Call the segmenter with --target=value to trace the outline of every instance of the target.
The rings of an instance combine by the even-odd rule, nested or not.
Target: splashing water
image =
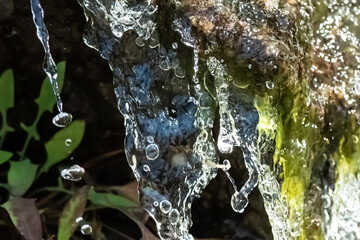
[[[52,88],[56,98],[58,111],[61,112],[53,118],[53,125],[60,127],[66,127],[71,123],[72,119],[72,115],[63,111],[63,104],[60,95],[59,87],[57,82],[58,72],[56,65],[53,59],[50,51],[49,38],[49,34],[44,22],[44,12],[39,0],[30,0],[33,19],[35,25],[37,30],[37,36],[42,44],[45,52],[45,55],[43,64],[43,68],[45,72],[49,78]]]
[[[161,239],[194,239],[188,232],[191,225],[191,203],[216,175],[218,167],[224,170],[235,190],[231,198],[231,205],[236,212],[242,213],[248,204],[248,196],[257,185],[261,193],[275,239],[307,239],[326,236],[327,239],[360,239],[356,226],[360,223],[358,201],[350,192],[358,192],[358,181],[354,177],[359,169],[356,136],[360,117],[358,104],[359,98],[360,67],[358,21],[360,14],[358,1],[313,0],[285,1],[222,0],[196,1],[111,1],[79,0],[89,21],[84,39],[86,44],[98,50],[101,56],[107,60],[113,72],[118,106],[125,119],[126,135],[125,144],[127,159],[139,183],[140,202],[156,222]],[[225,160],[222,166],[218,160],[225,157],[246,166],[249,178],[240,189],[228,172],[231,161]],[[334,151],[341,145],[347,146],[345,151]],[[331,199],[323,205],[319,198]],[[324,176],[323,171],[328,168],[330,176]]]

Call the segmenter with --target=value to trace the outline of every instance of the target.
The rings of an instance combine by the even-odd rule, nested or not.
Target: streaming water
[[[120,112],[124,115],[126,131],[125,148],[128,162],[139,182],[140,202],[157,224],[159,234],[162,239],[194,239],[188,232],[191,225],[191,203],[217,174],[217,168],[223,169],[234,187],[231,205],[236,212],[242,213],[248,204],[248,198],[254,188],[259,188],[275,239],[320,239],[324,236],[328,239],[358,239],[359,209],[354,207],[360,200],[351,193],[358,192],[358,179],[354,177],[359,170],[360,155],[356,150],[360,115],[359,107],[360,60],[358,23],[360,14],[360,2],[354,0],[290,1],[265,0],[261,1],[248,0],[166,1],[143,0],[137,1],[79,0],[87,19],[87,29],[84,38],[86,44],[98,50],[101,56],[107,60],[113,72],[115,91]],[[230,160],[225,160],[222,166],[218,160],[226,158],[246,167],[249,178],[241,188],[229,174]],[[336,150],[343,144],[346,151]],[[327,199],[326,204],[320,199]]]
[[[42,44],[45,52],[45,55],[43,64],[43,68],[45,72],[49,78],[54,93],[56,98],[59,114],[53,118],[53,124],[59,127],[66,127],[71,123],[72,119],[72,115],[63,111],[63,104],[60,95],[59,87],[57,82],[58,72],[56,65],[53,59],[50,51],[49,38],[49,34],[44,22],[44,12],[39,0],[30,0],[33,19],[35,25],[37,30],[37,36]]]

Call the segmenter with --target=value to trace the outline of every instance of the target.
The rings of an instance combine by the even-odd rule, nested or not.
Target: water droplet
[[[355,135],[353,135],[353,141],[356,145],[359,141],[359,140],[357,136]]]
[[[158,201],[155,201],[153,205],[156,207],[160,206],[159,205]]]
[[[274,84],[272,81],[266,81],[266,87],[269,89],[273,89],[275,85]]]
[[[147,139],[148,144],[149,143],[153,143],[154,142],[154,138],[152,136],[148,136]]]
[[[140,37],[138,37],[135,39],[135,43],[140,47],[143,47],[145,44],[144,40]]]
[[[168,61],[167,60],[163,60],[159,65],[159,66],[162,70],[167,71],[170,69],[170,65]]]
[[[229,138],[219,138],[218,143],[218,148],[220,152],[226,154],[230,154],[233,150],[233,141]]]
[[[82,234],[86,235],[90,235],[92,232],[92,228],[89,224],[85,224],[81,226],[81,230],[80,228]]]
[[[72,140],[70,139],[66,139],[65,141],[65,145],[69,147],[71,146],[72,142]]]
[[[178,47],[178,44],[175,42],[173,44],[172,42],[172,47],[175,51]]]
[[[72,121],[73,118],[71,114],[65,112],[61,112],[54,117],[52,121],[55,126],[60,127],[66,127],[70,125]]]
[[[250,69],[252,69],[252,64],[249,64],[248,67]]]
[[[77,224],[79,224],[83,222],[85,220],[81,217],[79,217],[75,220]]]
[[[80,181],[82,178],[85,172],[84,168],[83,168],[78,165],[73,165],[68,169],[64,169],[61,171],[61,175],[64,179],[72,181]]]
[[[167,214],[172,208],[172,204],[167,200],[164,200],[160,202],[160,209],[163,213]]]
[[[224,171],[228,171],[231,167],[230,161],[226,159],[223,161],[224,169]]]
[[[143,165],[143,171],[146,172],[150,172],[151,170],[149,166],[147,165]]]
[[[172,209],[169,214],[169,220],[171,224],[176,224],[178,222],[180,215],[179,211],[176,209]]]
[[[359,95],[360,95],[360,82],[359,82],[355,84],[354,89],[356,94]]]
[[[183,68],[179,66],[176,66],[174,70],[176,77],[180,78],[184,78],[185,76],[185,72]]]
[[[237,191],[232,195],[231,200],[231,205],[234,211],[240,213],[242,213],[247,205],[248,205],[248,199],[247,195],[243,194],[240,190],[240,192]]]
[[[146,156],[149,160],[155,160],[159,155],[159,149],[157,144],[153,143],[151,144],[149,144],[146,148],[146,152],[145,150]]]

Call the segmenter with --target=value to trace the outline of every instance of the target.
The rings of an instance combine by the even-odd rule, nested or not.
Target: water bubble
[[[147,165],[143,165],[143,171],[146,172],[150,172],[151,170],[149,166]]]
[[[167,71],[171,68],[169,62],[166,60],[164,60],[160,62],[159,66],[162,70]]]
[[[226,159],[223,161],[224,169],[222,170],[227,171],[231,168],[231,166],[230,161]]]
[[[220,152],[226,154],[230,154],[233,150],[233,141],[229,138],[219,138],[218,143],[218,148]]]
[[[72,142],[72,140],[70,139],[66,139],[65,141],[65,145],[69,147],[71,146]]]
[[[353,135],[353,141],[356,145],[359,141],[359,138],[355,135]]]
[[[68,169],[64,169],[61,171],[61,175],[64,179],[72,181],[80,181],[82,178],[85,172],[84,168],[83,168],[78,165],[73,165]]]
[[[185,72],[183,68],[179,66],[176,66],[174,70],[176,77],[180,78],[184,78],[185,76]]]
[[[168,200],[164,200],[160,202],[160,210],[164,213],[166,214],[167,213],[172,209],[172,205]]]
[[[176,209],[172,209],[169,214],[169,220],[171,224],[176,224],[178,222],[180,215],[179,211]]]
[[[273,89],[275,85],[274,84],[272,81],[266,81],[266,87],[269,89]]]
[[[149,143],[153,143],[154,142],[154,138],[152,136],[148,136],[147,139],[148,144]]]
[[[145,40],[144,42],[143,38],[139,37],[138,36],[135,40],[136,45],[140,46],[138,47],[143,47],[145,44]]]
[[[85,224],[81,226],[81,230],[80,228],[82,234],[86,235],[90,235],[92,232],[92,228],[89,224]]]
[[[244,212],[245,207],[248,205],[248,198],[246,194],[244,194],[240,191],[241,192],[237,191],[232,195],[231,200],[231,205],[234,211],[240,213]]]
[[[156,201],[152,204],[156,207],[160,206],[159,205],[158,201]]]
[[[71,114],[65,112],[61,112],[54,117],[52,121],[55,126],[60,127],[66,127],[70,125],[72,121],[73,118]]]
[[[173,44],[172,42],[172,47],[175,51],[178,47],[178,44],[175,42]]]
[[[145,150],[146,156],[149,160],[155,160],[159,155],[159,149],[157,144],[153,143],[151,144],[149,144],[146,148],[146,152]]]

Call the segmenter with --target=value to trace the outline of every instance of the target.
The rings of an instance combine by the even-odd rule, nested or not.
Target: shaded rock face
[[[359,108],[359,52],[355,45],[359,43],[357,23],[360,13],[350,7],[359,7],[359,2],[305,1],[170,1],[116,1],[108,0],[100,1],[84,0],[80,2],[84,9],[88,24],[84,39],[86,44],[97,49],[102,57],[107,59],[114,75],[114,82],[119,108],[125,119],[126,135],[125,145],[128,162],[139,182],[140,202],[156,222],[160,237],[164,239],[193,239],[188,230],[192,225],[190,209],[193,201],[216,175],[218,168],[227,169],[218,162],[226,158],[240,162],[247,167],[249,178],[241,188],[234,182],[235,193],[230,201],[234,211],[242,213],[248,204],[248,195],[258,185],[275,239],[321,238],[325,236],[329,239],[359,238],[356,226],[360,212],[351,205],[359,201],[357,196],[346,201],[340,199],[355,190],[357,185],[346,184],[347,179],[355,179],[359,169]],[[351,229],[346,229],[348,210],[352,211]],[[349,27],[342,30],[342,23],[346,23]]]

